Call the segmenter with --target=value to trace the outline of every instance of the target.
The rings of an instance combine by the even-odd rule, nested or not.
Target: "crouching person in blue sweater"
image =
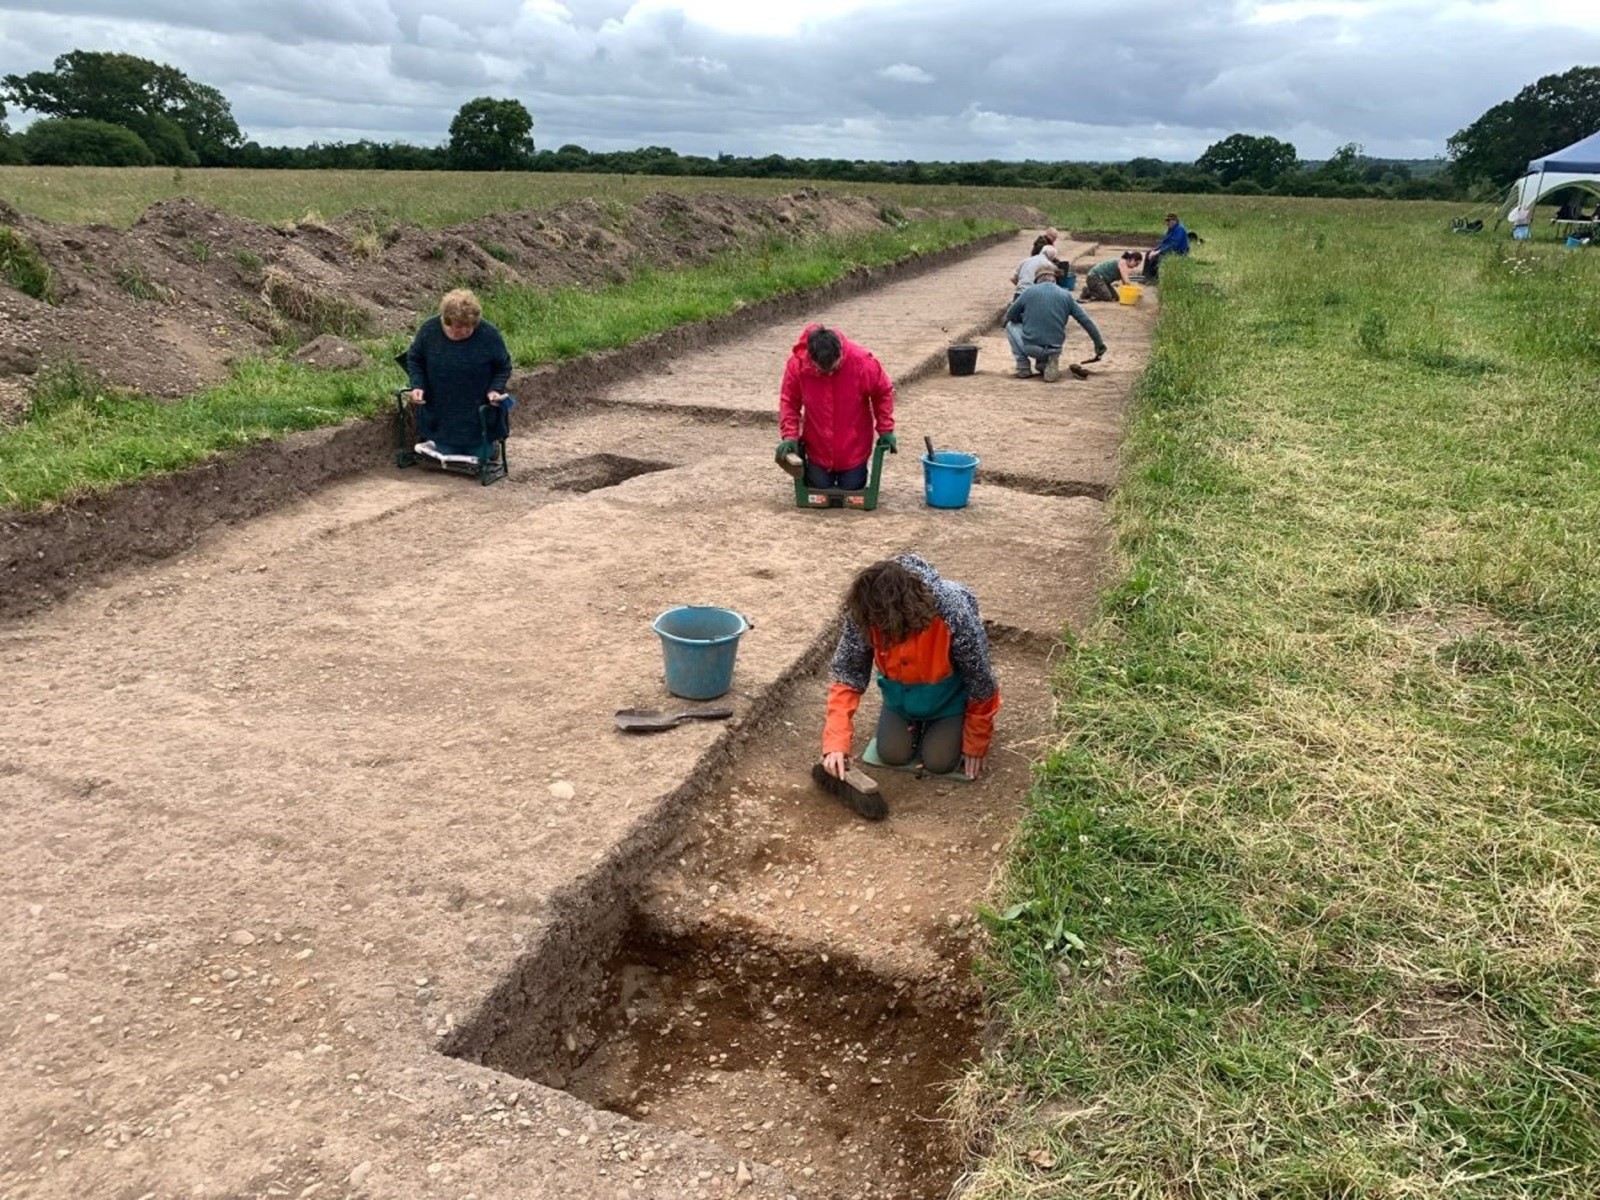
[[[1097,326],[1071,294],[1058,286],[1055,263],[1045,263],[1036,268],[1035,281],[1016,296],[1005,315],[1005,332],[1015,359],[1015,376],[1020,379],[1032,379],[1036,362],[1045,381],[1054,382],[1060,378],[1060,361],[1068,320],[1076,320],[1091,340],[1095,360],[1104,355],[1106,346]],[[1079,379],[1089,374],[1076,362],[1067,368]]]
[[[430,444],[441,453],[475,454],[485,440],[478,409],[486,403],[490,406],[487,440],[494,444],[508,435],[507,411],[515,401],[505,393],[513,364],[499,329],[483,318],[480,303],[469,289],[455,289],[442,298],[439,314],[426,320],[418,330],[405,356],[419,444]]]

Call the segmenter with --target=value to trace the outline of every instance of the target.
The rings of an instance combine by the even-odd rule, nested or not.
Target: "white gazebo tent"
[[[1527,172],[1508,192],[1507,211],[1514,212],[1519,209],[1532,210],[1538,200],[1549,193],[1572,187],[1581,187],[1600,195],[1600,130],[1566,148],[1529,162]]]

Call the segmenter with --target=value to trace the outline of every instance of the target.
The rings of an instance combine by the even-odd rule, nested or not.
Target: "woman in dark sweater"
[[[477,410],[486,402],[490,407],[488,438],[491,443],[507,436],[506,410],[513,402],[505,391],[513,365],[503,339],[493,323],[483,320],[481,306],[472,291],[459,288],[444,295],[439,315],[424,321],[405,355],[419,443],[432,442],[440,452],[476,454],[485,439]]]

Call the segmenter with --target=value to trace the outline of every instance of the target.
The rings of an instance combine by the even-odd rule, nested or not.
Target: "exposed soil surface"
[[[641,916],[592,989],[605,998],[590,1020],[564,1029],[551,1054],[535,1061],[502,1061],[492,1049],[485,1062],[571,1092],[601,1107],[720,1143],[842,1198],[945,1196],[961,1172],[965,1145],[945,1116],[952,1085],[981,1052],[982,999],[968,971],[979,932],[971,912],[1002,860],[1036,754],[1051,736],[1051,703],[1041,666],[1051,639],[1001,628],[992,654],[1005,699],[1007,737],[982,784],[875,770],[893,814],[889,826],[872,826],[818,792],[793,766],[815,753],[816,715],[825,705],[825,671],[797,680],[780,712],[707,798],[683,843],[648,884]],[[876,703],[869,697],[859,721],[864,729],[876,722]]]
[[[1035,759],[1052,737],[1046,675],[1056,636],[1090,616],[1108,537],[1100,494],[1114,483],[1120,406],[1142,358],[1157,300],[1095,311],[1113,352],[1087,381],[1015,381],[991,330],[1026,238],[868,296],[819,304],[815,313],[870,346],[901,381],[939,367],[950,339],[980,338],[979,373],[960,379],[935,374],[899,390],[901,454],[890,459],[877,513],[801,511],[772,459],[775,388],[799,322],[771,326],[518,424],[509,479],[497,485],[383,466],[207,536],[180,555],[111,576],[0,630],[0,800],[10,822],[0,861],[11,936],[1,942],[0,1194],[47,1197],[732,1197],[935,1195],[960,1165],[935,1117],[942,1083],[974,1046],[971,909],[1003,852]],[[840,592],[861,564],[909,548],[974,588],[994,629],[1003,694],[993,771],[971,785],[885,774],[890,820],[869,827],[808,785]],[[724,604],[755,619],[739,650],[727,721],[638,738],[612,728],[615,708],[670,708],[650,618],[676,603]],[[927,510],[915,452],[925,434],[984,460],[967,509]],[[793,1044],[738,1032],[737,991],[711,992],[743,971],[743,983],[794,1013]],[[631,1025],[712,1032],[626,1040]],[[665,1039],[699,1060],[683,1085]]]
[[[26,406],[29,378],[52,358],[71,357],[112,384],[159,396],[182,396],[224,378],[231,359],[304,342],[318,334],[405,331],[451,286],[512,282],[538,287],[597,286],[623,280],[641,268],[692,264],[766,234],[839,233],[888,227],[877,201],[804,189],[786,196],[764,199],[713,193],[691,196],[661,191],[632,208],[585,199],[550,210],[495,214],[443,231],[387,223],[370,212],[355,211],[327,224],[311,218],[283,227],[258,224],[180,196],[154,205],[130,228],[59,226],[29,218],[0,201],[0,224],[13,227],[37,247],[53,272],[55,304],[36,300],[0,283],[0,423]],[[1018,208],[1007,215],[1034,224],[1039,214]]]
[[[960,1148],[937,1117],[946,1091],[963,1064],[978,1058],[980,1007],[975,993],[963,1004],[944,1004],[874,971],[837,946],[804,954],[776,951],[758,939],[733,933],[711,943],[675,937],[647,927],[632,930],[613,961],[598,1018],[598,1044],[571,1072],[542,1078],[597,1106],[712,1140],[839,1196],[914,1197],[946,1194],[961,1171]]]
[[[395,438],[392,420],[376,418],[255,444],[246,450],[215,456],[198,467],[22,513],[0,511],[0,620],[24,615],[131,561],[159,559],[189,546],[212,527],[249,518],[281,506],[388,457]],[[582,410],[620,381],[644,375],[672,375],[675,361],[692,351],[699,360],[709,348],[743,341],[785,319],[806,320],[818,312],[835,312],[853,297],[960,262],[1007,237],[1003,234],[876,268],[859,270],[821,288],[775,297],[703,323],[671,329],[620,349],[599,352],[513,374],[511,388],[519,399],[519,426]],[[948,330],[926,327],[918,344],[928,356],[910,371],[933,369],[941,362],[934,351]],[[735,419],[770,424],[771,412],[747,409]],[[973,320],[987,318],[988,302],[968,306]],[[986,289],[990,280],[976,277],[971,281]]]

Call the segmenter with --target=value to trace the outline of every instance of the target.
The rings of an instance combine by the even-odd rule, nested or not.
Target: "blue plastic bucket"
[[[681,606],[667,610],[654,620],[653,629],[660,636],[663,647],[667,689],[675,696],[693,700],[708,700],[723,695],[731,686],[739,639],[750,626],[739,613],[724,608],[701,606]]]
[[[954,451],[940,450],[931,455],[924,454],[921,459],[924,470],[926,505],[934,508],[957,509],[967,505],[979,458],[975,455]]]

